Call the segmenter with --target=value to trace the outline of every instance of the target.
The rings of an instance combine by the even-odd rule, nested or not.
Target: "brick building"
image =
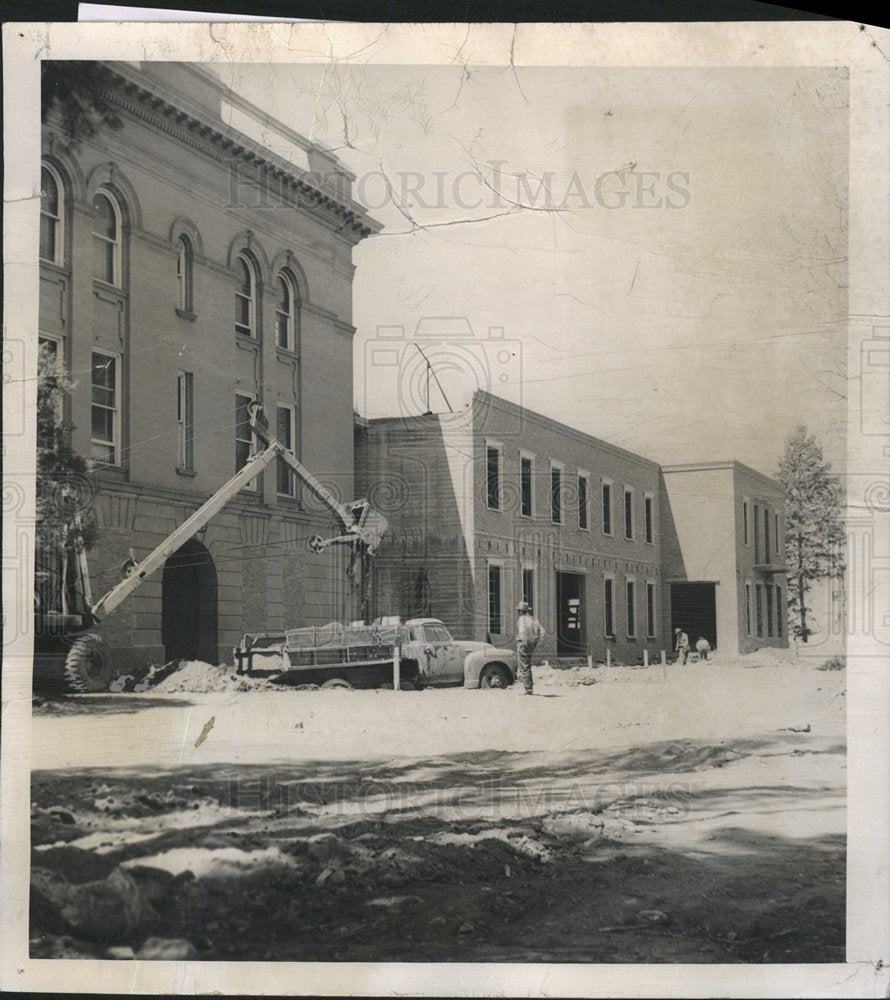
[[[360,421],[356,429],[356,486],[390,518],[390,532],[375,560],[375,600],[379,613],[426,614],[441,618],[459,635],[506,644],[512,640],[517,601],[528,600],[549,633],[537,651],[543,656],[604,655],[630,662],[672,647],[672,628],[682,624],[693,642],[704,634],[713,646],[732,653],[787,643],[783,565],[782,489],[772,480],[738,463],[661,467],[654,462],[484,392],[476,392],[468,409],[455,413]]]
[[[113,587],[130,552],[141,559],[243,465],[251,446],[245,411],[249,400],[260,399],[274,429],[316,475],[345,500],[353,499],[352,249],[380,228],[351,197],[353,178],[334,157],[230,93],[198,66],[112,63],[104,94],[124,123],[73,145],[65,140],[57,108],[44,127],[40,251],[40,342],[65,359],[76,383],[65,416],[74,422],[74,448],[94,461],[100,540],[89,557],[94,599]],[[310,624],[356,616],[355,597],[344,575],[346,553],[335,547],[318,556],[307,551],[307,537],[337,533],[330,512],[311,503],[283,466],[269,469],[235,499],[103,624],[102,631],[119,665],[197,656],[216,663],[246,630],[278,629],[295,621]]]
[[[735,652],[749,652],[764,646],[788,646],[784,548],[784,492],[777,482],[738,462],[664,466],[662,470],[662,521],[665,527],[664,568],[672,620],[683,624],[690,636],[702,634],[713,644],[719,639],[722,648]]]

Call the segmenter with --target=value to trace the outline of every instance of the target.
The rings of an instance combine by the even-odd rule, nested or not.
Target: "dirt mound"
[[[178,668],[150,688],[151,691],[163,693],[205,693],[250,691],[259,689],[270,690],[278,687],[265,677],[238,674],[233,666],[225,665],[215,665],[200,661],[180,661]]]

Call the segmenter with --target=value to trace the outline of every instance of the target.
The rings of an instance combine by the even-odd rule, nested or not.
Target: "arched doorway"
[[[216,569],[209,551],[195,539],[191,539],[166,560],[163,572],[162,587],[162,637],[166,662],[176,659],[200,660],[211,663],[218,663],[218,602]]]

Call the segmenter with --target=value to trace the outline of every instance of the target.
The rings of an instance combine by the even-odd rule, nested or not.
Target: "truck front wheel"
[[[67,688],[76,693],[88,693],[109,692],[109,686],[115,675],[110,654],[102,638],[94,633],[88,633],[78,637],[74,642],[66,657],[63,674]]]
[[[510,686],[512,682],[510,674],[506,666],[497,663],[485,665],[480,675],[480,688],[489,689],[503,689]]]

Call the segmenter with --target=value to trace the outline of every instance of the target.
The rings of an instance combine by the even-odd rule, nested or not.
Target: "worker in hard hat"
[[[518,619],[516,628],[519,678],[523,683],[527,695],[533,694],[532,659],[534,650],[541,638],[545,635],[545,631],[540,623],[533,617],[531,607],[527,602],[523,601],[517,605]]]

